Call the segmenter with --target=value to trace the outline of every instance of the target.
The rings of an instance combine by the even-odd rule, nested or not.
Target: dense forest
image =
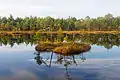
[[[83,19],[84,18],[78,19],[74,17],[70,17],[66,19],[60,18],[53,18],[49,16],[44,18],[30,16],[30,17],[21,18],[19,17],[15,18],[11,15],[8,17],[0,17],[0,30],[3,31],[25,31],[32,30],[49,31],[56,31],[60,28],[62,28],[62,30],[67,31],[81,30],[85,30],[90,31],[88,30],[99,31],[104,31],[108,30],[106,31],[116,30],[120,30],[120,16],[116,17],[115,18],[112,14],[108,14],[103,17],[91,18],[88,16]]]

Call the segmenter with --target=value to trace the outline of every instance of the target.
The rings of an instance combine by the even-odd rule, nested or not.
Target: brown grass
[[[120,31],[62,31],[62,33],[69,34],[120,34]],[[0,31],[0,34],[34,34],[38,31]],[[37,33],[44,34],[57,34],[59,32],[55,31],[51,31],[53,32],[39,32]]]
[[[64,55],[68,55],[77,54],[88,51],[90,50],[91,46],[87,44],[77,43],[39,43],[35,48],[36,50],[41,52],[45,51],[49,52],[47,51],[53,51],[55,53]]]
[[[91,46],[87,44],[73,43],[68,43],[70,44],[63,45],[59,47],[56,47],[54,50],[55,53],[65,55],[70,55],[82,53],[90,50]]]

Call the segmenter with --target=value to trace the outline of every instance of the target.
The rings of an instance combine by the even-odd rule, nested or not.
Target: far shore
[[[62,31],[63,34],[120,34],[120,31]],[[51,31],[53,32],[47,31],[43,32],[45,31],[41,32],[35,31],[0,31],[0,34],[36,34],[36,32],[42,34],[57,34],[59,32],[55,31]]]

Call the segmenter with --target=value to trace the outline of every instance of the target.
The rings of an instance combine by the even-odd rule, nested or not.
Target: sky
[[[115,16],[120,16],[120,9],[119,11],[120,5],[120,0],[0,0],[0,16],[4,16],[8,17],[11,13],[14,17],[20,17],[33,16],[44,17],[49,16],[57,18],[66,18],[70,16],[78,18],[83,18],[87,16],[89,16],[93,18],[100,16],[104,16],[106,14],[110,13],[114,15]]]

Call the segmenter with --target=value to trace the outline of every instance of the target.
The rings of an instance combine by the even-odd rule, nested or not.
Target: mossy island
[[[53,52],[59,54],[68,56],[66,55],[69,55],[78,54],[89,51],[91,48],[92,47],[88,44],[81,43],[71,42],[66,43],[60,42],[54,43],[48,42],[50,43],[46,42],[41,42],[43,43],[39,43],[35,48],[37,51],[44,52]]]

